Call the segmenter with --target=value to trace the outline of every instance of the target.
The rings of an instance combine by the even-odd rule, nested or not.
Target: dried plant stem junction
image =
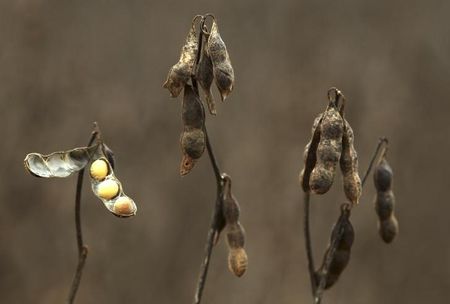
[[[310,230],[310,193],[305,191],[303,195],[304,211],[304,230],[305,246],[307,254],[308,264],[308,271],[310,276],[313,299],[315,304],[320,304],[321,302],[326,283],[326,274],[328,273],[332,260],[337,248],[339,240],[341,239],[344,232],[341,226],[337,232],[336,237],[331,240],[330,248],[325,259],[322,274],[317,282],[315,273],[315,269]],[[384,154],[379,151],[385,151],[387,148],[388,142],[387,138],[383,137],[378,140],[379,141],[372,158],[361,182],[362,186],[364,186],[366,180],[372,169],[374,163],[378,156]]]
[[[204,258],[200,268],[200,272],[197,284],[193,303],[197,304],[201,303],[202,296],[206,281],[215,238],[218,231],[219,219],[222,206],[222,197],[224,181],[211,145],[206,126],[205,124],[203,127],[206,140],[206,147],[215,177],[217,186],[216,199],[213,211],[204,251]],[[205,22],[208,15],[201,16],[199,36],[198,40],[199,42],[198,50],[196,55],[195,66],[198,64],[200,59],[202,47],[202,43],[205,27],[206,27]],[[194,74],[191,77],[192,85],[198,96],[200,96],[197,81]],[[201,103],[202,108],[204,113],[204,105]],[[193,71],[195,71],[195,67],[194,67]]]
[[[88,247],[84,244],[81,223],[81,199],[82,189],[84,174],[85,169],[81,169],[78,174],[76,190],[75,205],[75,217],[76,233],[78,252],[78,264],[72,282],[67,301],[68,304],[72,304],[73,303],[79,286],[87,256],[88,252]],[[94,142],[100,135],[100,131],[98,127],[97,123],[94,123],[94,128],[87,146],[91,146]]]

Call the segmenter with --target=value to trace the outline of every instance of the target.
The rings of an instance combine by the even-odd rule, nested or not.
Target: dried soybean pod
[[[380,236],[385,243],[391,243],[399,232],[399,225],[394,213],[395,203],[395,197],[392,190],[393,178],[393,172],[385,157],[385,151],[380,161],[375,168],[373,173],[375,187],[377,191],[375,199],[375,208],[378,218],[378,229]]]
[[[203,44],[201,57],[199,62],[197,65],[196,73],[196,77],[205,95],[205,96],[209,111],[213,115],[217,115],[214,98],[212,94],[211,88],[214,78],[213,65],[210,57],[206,50],[206,45]],[[207,40],[210,34],[204,34]]]
[[[43,155],[39,153],[33,153],[27,154],[24,160],[24,166],[28,172],[37,177],[49,178],[52,177],[58,177],[62,178],[67,177],[73,173],[81,170],[87,165],[97,149],[98,149],[98,145],[94,145],[89,147],[76,148],[71,150],[54,152],[47,155]]]
[[[204,120],[205,116],[202,105],[197,93],[193,89],[191,85],[185,85],[183,100],[182,105],[182,120],[185,128],[187,127],[189,128],[202,129],[204,124]]]
[[[212,62],[213,66],[213,71],[216,85],[221,95],[222,102],[224,101],[233,89],[234,79],[234,71],[227,50],[226,46],[219,33],[217,24],[215,20],[213,20],[210,35],[208,39],[207,46],[207,50]]]
[[[205,149],[205,135],[203,129],[188,129],[183,132],[180,140],[181,144],[182,152],[187,155],[193,159],[197,159],[201,157]]]
[[[392,189],[393,173],[392,168],[391,168],[386,159],[384,155],[381,160],[377,166],[376,167],[373,174],[375,187],[377,191],[386,191]]]
[[[379,192],[376,194],[375,201],[375,210],[380,221],[384,221],[389,219],[393,214],[395,205],[395,197],[393,191],[389,190],[384,192]]]
[[[194,65],[199,42],[195,28],[195,20],[199,17],[195,16],[192,22],[191,28],[186,39],[185,45],[182,47],[180,56],[179,60],[170,70],[166,81],[163,86],[163,87],[168,89],[172,97],[177,97],[181,92],[184,86],[189,80],[193,73],[193,69]]]
[[[182,159],[180,165],[180,175],[183,176],[187,174],[192,170],[195,165],[195,163],[196,161],[186,154],[183,154]]]
[[[214,235],[213,243],[215,246],[218,242],[220,237],[221,232],[222,232],[226,225],[226,221],[221,208],[218,213],[217,216],[216,225]]]
[[[379,233],[384,242],[388,244],[392,242],[398,233],[399,229],[398,225],[398,221],[393,214],[389,219],[385,220],[386,221],[379,222]]]
[[[243,248],[245,244],[245,232],[242,226],[239,222],[235,222],[237,223],[228,224],[227,238],[227,242],[230,249],[234,249]]]
[[[304,167],[300,174],[299,179],[302,186],[304,192],[310,192],[309,181],[311,173],[315,166],[317,159],[316,155],[317,147],[319,143],[320,139],[320,130],[319,126],[323,116],[323,112],[315,118],[312,128],[312,136],[310,142],[306,146],[304,150]]]
[[[354,134],[352,129],[349,123],[344,119],[344,131],[342,139],[342,151],[340,161],[340,166],[343,176],[344,191],[346,196],[352,204],[358,204],[361,195],[362,189],[361,181],[358,172],[358,158],[357,153],[354,147]]]
[[[244,274],[247,269],[248,265],[248,258],[246,253],[244,249],[243,248],[240,248],[236,249],[231,249],[229,253],[228,259],[228,263],[230,271],[234,273],[236,276],[240,277]]]
[[[319,284],[321,276],[325,275],[325,284],[324,288],[327,289],[334,285],[348,264],[351,254],[351,248],[354,241],[354,229],[349,219],[350,215],[350,209],[345,203],[341,209],[341,214],[337,222],[333,228],[330,240],[330,243],[325,253],[323,262],[321,268],[315,272],[317,284]],[[328,272],[324,274],[326,262],[328,258],[332,258],[329,264]],[[332,248],[333,243],[335,243],[337,247]]]
[[[224,190],[222,202],[222,213],[224,216],[225,220],[228,225],[232,224],[237,223],[239,219],[240,211],[239,205],[236,199],[233,195],[231,191],[231,179],[227,174],[224,178]]]
[[[322,119],[320,126],[320,140],[317,149],[317,159],[316,164],[311,173],[309,184],[311,191],[317,194],[324,194],[331,188],[335,173],[336,166],[340,158],[342,147],[343,125],[343,121],[341,116],[337,109],[335,104],[330,103],[330,105],[327,109]]]

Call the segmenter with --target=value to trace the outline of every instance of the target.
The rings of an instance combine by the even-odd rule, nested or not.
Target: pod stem
[[[81,199],[82,189],[84,174],[85,169],[84,168],[79,171],[78,176],[76,188],[75,205],[75,217],[76,235],[78,251],[78,264],[73,278],[68,297],[67,302],[69,304],[73,304],[81,279],[83,270],[86,260],[88,252],[88,247],[84,244],[83,239],[82,229],[81,222]],[[98,140],[100,135],[100,131],[97,123],[94,121],[94,129],[92,132],[91,137],[88,143],[88,147],[92,145],[96,139]]]
[[[215,236],[218,231],[219,220],[222,207],[222,195],[224,184],[224,180],[220,170],[210,141],[205,122],[203,128],[205,135],[206,143],[206,147],[213,171],[215,176],[217,188],[216,198],[206,242],[204,252],[204,258],[200,268],[200,272],[196,286],[196,289],[194,297],[194,304],[200,304],[205,286],[212,253],[214,245]],[[204,30],[206,18],[210,15],[208,14],[201,17],[200,25],[198,50],[196,56],[195,64],[191,78],[192,85],[196,93],[200,98],[198,86],[195,76],[196,68],[200,59],[202,49],[203,37],[206,31]],[[204,107],[201,101],[200,103],[203,113],[205,113]]]
[[[383,156],[386,154],[388,147],[388,139],[385,137],[380,137],[378,143],[374,153],[367,169],[363,178],[360,185],[364,186],[365,182],[367,179],[369,175],[378,156]],[[381,153],[379,152],[382,151]]]
[[[304,206],[304,233],[305,245],[308,263],[308,270],[310,275],[311,285],[311,289],[314,297],[315,293],[316,287],[316,282],[314,273],[315,271],[313,254],[310,230],[310,192],[304,192],[303,198]]]

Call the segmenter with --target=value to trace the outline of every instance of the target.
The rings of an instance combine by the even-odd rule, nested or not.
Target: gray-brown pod
[[[239,205],[236,199],[232,193],[231,190],[231,181],[230,179],[226,179],[224,186],[224,190],[222,201],[222,213],[228,225],[229,224],[237,223],[239,219],[240,211]]]
[[[353,204],[358,204],[361,195],[362,189],[361,181],[358,172],[358,158],[357,153],[354,147],[354,136],[353,131],[349,123],[344,119],[344,131],[342,139],[342,151],[340,159],[340,166],[343,176],[344,192],[349,201]]]
[[[299,178],[300,183],[304,192],[309,192],[310,190],[309,181],[311,173],[314,168],[316,164],[317,159],[316,155],[317,147],[320,141],[320,130],[319,126],[323,116],[323,112],[315,118],[312,128],[312,136],[310,141],[305,147],[303,157],[304,163],[304,167],[300,173]]]
[[[207,47],[205,43],[202,48],[201,58],[197,66],[196,74],[196,78],[205,95],[206,102],[210,113],[213,115],[217,114],[215,103],[211,88],[214,78],[213,65],[210,57],[207,51]],[[205,34],[207,40],[210,34]]]
[[[199,159],[202,155],[205,149],[205,135],[203,129],[196,129],[186,128],[184,132],[182,133],[180,143],[181,141],[181,146],[183,154],[189,155],[192,159]]]
[[[317,160],[315,166],[310,175],[309,184],[311,191],[317,194],[325,194],[331,187],[335,176],[336,166],[339,161],[342,149],[343,123],[342,117],[334,105],[330,105],[327,109],[322,119],[320,126],[320,140],[317,149]]]
[[[375,167],[373,176],[374,178],[374,184],[378,192],[379,191],[386,191],[390,189],[391,189],[392,185],[393,177],[393,173],[392,169],[385,158],[386,157],[383,157],[378,165]]]
[[[349,219],[350,215],[350,209],[342,208],[340,217],[334,227],[331,235],[329,247],[326,250],[321,268],[315,273],[316,280],[316,284],[319,284],[321,276],[325,275],[325,284],[324,288],[327,289],[333,286],[340,276],[350,261],[351,251],[355,236],[353,227]],[[331,245],[335,239],[337,241],[337,245],[329,265],[328,273],[324,274],[325,262],[331,251]]]
[[[234,81],[234,72],[226,46],[220,35],[216,21],[214,19],[211,29],[210,35],[208,39],[207,46],[208,53],[211,59],[213,66],[213,71],[216,85],[221,95],[222,102],[224,101],[233,89]]]
[[[392,190],[393,184],[393,172],[384,155],[375,168],[373,176],[375,187],[377,191],[374,204],[376,213],[378,217],[378,229],[380,236],[385,243],[391,243],[395,238],[399,231],[399,225],[394,213],[395,207],[395,197]]]
[[[182,119],[184,127],[190,128],[201,129],[203,128],[205,116],[201,102],[197,93],[193,90],[192,86],[186,84],[185,86],[183,99],[182,104]]]
[[[194,19],[190,30],[187,37],[184,45],[181,50],[179,61],[170,69],[167,79],[163,86],[163,87],[168,89],[172,97],[178,97],[185,85],[189,80],[192,74],[199,43],[197,35],[195,28],[195,19]]]

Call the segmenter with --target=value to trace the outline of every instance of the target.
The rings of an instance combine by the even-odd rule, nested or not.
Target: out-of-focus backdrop
[[[235,69],[236,85],[227,102],[218,105],[218,117],[207,116],[207,126],[221,168],[233,177],[234,193],[241,205],[241,221],[247,231],[248,272],[238,280],[227,269],[227,249],[223,238],[214,251],[203,303],[287,304],[312,302],[304,246],[301,195],[298,178],[304,146],[309,139],[313,118],[326,107],[326,90],[335,85],[347,95],[347,118],[354,130],[361,172],[365,171],[379,136],[387,136],[391,143],[389,159],[394,170],[400,235],[389,247],[379,239],[373,204],[374,189],[371,178],[352,217],[356,232],[351,261],[338,283],[325,296],[325,303],[445,303],[450,295],[450,259],[448,181],[450,68],[449,1],[221,1],[115,1],[3,0],[0,4],[0,117],[2,146],[0,150],[0,296],[2,303],[64,303],[77,261],[74,221],[74,200],[76,177],[52,180],[38,179],[25,172],[22,161],[28,152],[48,153],[87,144],[94,120],[98,122],[109,146],[117,153],[116,173],[128,194],[138,202],[138,215],[131,219],[119,219],[110,214],[94,196],[86,178],[82,204],[82,217],[85,239],[90,249],[76,303],[191,303],[215,197],[214,177],[206,153],[191,174],[181,179],[178,173],[180,159],[179,136],[181,130],[180,99],[172,99],[162,86],[169,68],[176,62],[194,14],[214,12]],[[329,194],[312,200],[312,226],[316,263],[320,262],[343,197],[340,176]]]

